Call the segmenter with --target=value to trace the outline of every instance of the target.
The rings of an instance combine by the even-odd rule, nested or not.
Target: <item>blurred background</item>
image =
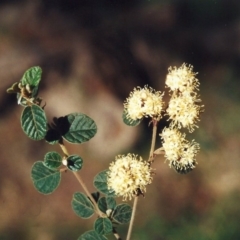
[[[85,162],[81,174],[91,192],[95,190],[92,183],[94,175],[108,167],[116,155],[133,152],[147,159],[150,146],[151,131],[146,120],[139,126],[132,128],[122,124],[123,102],[134,87],[147,85],[164,92],[164,83],[169,66],[179,66],[184,62],[192,64],[200,82],[200,92],[205,109],[197,130],[188,136],[189,140],[194,139],[200,143],[201,150],[197,158],[198,164],[196,169],[187,175],[181,175],[169,168],[163,157],[157,157],[153,166],[156,170],[154,181],[148,188],[145,197],[140,198],[132,239],[171,240],[235,240],[240,239],[240,116],[240,0],[130,0],[4,0],[0,0],[0,156],[0,240],[60,240],[77,239],[84,231],[92,229],[94,218],[86,221],[77,217],[71,209],[71,201],[73,193],[82,190],[73,175],[69,172],[63,174],[60,187],[51,195],[43,196],[34,189],[30,176],[31,166],[36,160],[42,160],[47,151],[57,151],[61,153],[59,146],[51,146],[43,141],[36,142],[27,138],[21,129],[20,122],[22,107],[17,105],[15,96],[6,94],[6,89],[19,80],[29,67],[37,65],[44,69],[39,94],[47,104],[45,108],[49,122],[55,116],[59,117],[74,112],[82,112],[93,118],[98,126],[98,133],[92,140],[82,145],[67,145],[69,153],[81,155]],[[121,226],[118,230],[125,240],[127,226]],[[156,147],[160,147],[159,138]]]

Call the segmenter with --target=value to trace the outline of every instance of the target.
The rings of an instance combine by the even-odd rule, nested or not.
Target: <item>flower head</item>
[[[149,87],[145,86],[144,88],[137,87],[131,92],[129,98],[127,98],[124,104],[124,108],[127,114],[127,117],[131,120],[138,120],[148,116],[157,118],[161,116],[161,114],[163,107],[163,103],[162,99],[163,95],[160,91],[156,91]]]
[[[146,192],[146,186],[152,182],[152,176],[153,170],[145,160],[144,162],[140,156],[138,160],[138,156],[133,154],[125,155],[120,155],[116,156],[115,162],[112,162],[109,167],[107,185],[108,183],[108,188],[114,190],[117,196],[123,196],[123,200],[129,199],[131,200],[133,196],[136,196],[139,192],[141,193]]]
[[[166,112],[169,117],[172,121],[173,126],[177,125],[176,126],[180,129],[181,127],[188,128],[189,132],[193,132],[194,128],[197,127],[196,122],[199,121],[199,115],[202,110],[203,106],[198,105],[196,104],[202,100],[198,99],[197,100],[196,94],[191,94],[187,92],[185,92],[182,94],[177,95],[173,94],[169,102],[168,109],[167,107]]]
[[[193,91],[194,89],[198,89],[199,83],[198,79],[195,77],[197,73],[192,72],[193,66],[183,63],[181,67],[177,68],[178,67],[169,67],[168,71],[169,71],[166,78],[166,86],[170,88],[171,91],[179,90],[181,92],[188,90],[186,91]]]
[[[171,128],[164,128],[163,132],[160,135],[163,141],[162,145],[164,149],[166,158],[169,162],[169,167],[173,166],[176,170],[180,172],[185,173],[192,170],[195,166],[197,162],[196,161],[196,154],[199,152],[200,148],[198,143],[197,143],[193,140],[192,142],[188,142],[185,138],[185,134],[180,133],[176,128],[169,127]]]

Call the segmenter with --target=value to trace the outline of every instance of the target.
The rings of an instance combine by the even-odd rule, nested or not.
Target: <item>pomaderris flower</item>
[[[169,67],[168,71],[169,71],[166,78],[166,86],[170,88],[171,91],[174,91],[179,90],[180,92],[189,91],[193,91],[198,89],[199,83],[198,79],[195,76],[198,74],[193,72],[193,66],[183,63],[181,67],[177,68],[178,67]]]
[[[124,110],[127,114],[128,119],[133,121],[142,119],[143,117],[147,117],[160,118],[162,113],[163,105],[164,104],[162,100],[163,95],[160,91],[156,91],[153,89],[149,87],[145,86],[144,88],[137,87],[131,92],[129,98],[127,98],[124,104]]]
[[[195,166],[197,164],[196,159],[196,154],[199,152],[200,148],[199,144],[194,141],[190,142],[185,139],[185,134],[183,134],[175,128],[169,127],[171,128],[164,128],[164,129],[160,135],[162,139],[162,146],[165,152],[165,157],[168,162],[169,160],[169,167],[173,166],[178,172],[182,173],[186,173],[192,170]]]
[[[124,200],[131,199],[135,196],[142,193],[146,192],[146,186],[152,182],[152,178],[153,170],[149,165],[148,161],[143,161],[141,157],[133,154],[129,154],[125,155],[120,155],[116,156],[115,161],[111,163],[109,168],[108,175],[107,183],[110,190],[114,190],[117,196],[122,196]]]
[[[193,132],[196,127],[198,127],[196,123],[199,121],[199,115],[203,110],[203,105],[198,105],[201,101],[197,94],[199,83],[198,79],[196,77],[196,73],[193,72],[193,67],[190,65],[183,64],[180,68],[172,67],[169,68],[169,72],[166,78],[166,86],[170,88],[171,96],[168,106],[166,110],[166,115],[168,115],[172,125],[178,127],[179,129],[184,128],[188,128],[189,132]]]

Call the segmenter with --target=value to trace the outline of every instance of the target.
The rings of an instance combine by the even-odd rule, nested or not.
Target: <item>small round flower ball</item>
[[[165,127],[160,135],[162,140],[162,145],[164,149],[166,159],[171,162],[173,161],[177,161],[181,156],[182,152],[182,144],[184,141],[184,139],[185,135],[184,135],[175,128],[169,127],[170,128]]]
[[[160,91],[156,91],[153,89],[147,86],[143,88],[137,87],[131,92],[129,97],[128,97],[124,103],[124,108],[127,114],[127,118],[131,120],[139,120],[143,118],[144,117],[152,117],[159,118],[161,115],[162,110],[164,104],[162,100],[163,95]]]
[[[124,155],[120,155],[116,156],[115,161],[111,163],[109,168],[108,175],[107,183],[109,189],[114,190],[117,196],[122,196],[124,201],[128,199],[131,200],[132,198],[140,193],[146,192],[146,186],[152,182],[153,169],[150,167],[148,162],[142,160],[142,158],[134,154],[130,154]]]
[[[169,102],[168,108],[166,109],[166,113],[172,121],[173,125],[176,125],[179,129],[183,127],[184,128],[188,128],[189,132],[193,132],[196,127],[199,127],[195,124],[200,120],[199,118],[200,112],[203,111],[203,106],[197,104],[202,100],[196,98],[198,97],[197,96],[186,91],[182,94],[178,95],[172,95],[172,96]]]
[[[181,67],[177,68],[178,67],[169,67],[168,72],[165,83],[166,83],[166,86],[170,88],[171,91],[175,91],[178,90],[181,92],[188,90],[186,91],[192,91],[195,89],[197,89],[198,91],[199,82],[197,78],[195,76],[198,74],[193,72],[193,66],[183,63]]]
[[[196,156],[200,149],[200,148],[199,144],[194,141],[190,142],[189,141],[185,139],[185,135],[180,132],[175,128],[169,127],[171,128],[164,128],[163,132],[160,135],[163,141],[162,145],[164,149],[166,158],[169,162],[169,167],[174,166],[175,169],[180,172],[187,172],[192,169],[195,168],[196,163]]]
[[[200,149],[200,145],[193,140],[190,142],[188,142],[187,139],[183,145],[184,146],[183,148],[182,155],[180,161],[177,162],[178,168],[181,170],[186,170],[190,168],[193,169],[197,163],[196,160],[196,156]]]

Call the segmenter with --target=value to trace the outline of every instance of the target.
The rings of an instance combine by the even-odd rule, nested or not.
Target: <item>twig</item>
[[[158,120],[157,120],[153,118],[152,121],[153,125],[153,129],[151,145],[150,150],[148,162],[151,164],[153,161],[154,157],[154,153],[155,145],[156,141],[157,127]],[[132,212],[132,214],[128,230],[128,232],[126,240],[130,240],[133,226],[134,219],[135,217],[136,211],[138,200],[139,195],[136,195],[134,199],[133,207]]]
[[[84,182],[80,176],[77,172],[73,171],[73,173],[76,178],[85,192],[86,194],[89,198],[93,204],[95,209],[97,213],[100,217],[104,217],[107,215],[103,213],[99,210],[99,209],[97,204],[95,200],[89,191],[87,187]],[[62,143],[64,142],[60,142],[59,144],[63,152],[66,157],[70,155],[69,154],[64,144]]]
[[[138,196],[135,196],[133,205],[132,214],[128,230],[128,232],[126,240],[130,240],[131,235],[133,226],[133,224],[135,217],[137,206],[138,200]]]

